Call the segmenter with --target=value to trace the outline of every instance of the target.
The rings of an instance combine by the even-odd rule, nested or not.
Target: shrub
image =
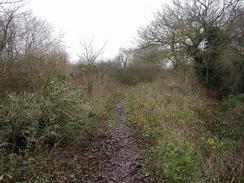
[[[244,102],[244,94],[240,94],[238,95],[230,95],[229,98],[223,101],[223,106],[226,108],[234,108],[238,103],[243,102]]]
[[[61,142],[65,142],[65,140],[72,140],[78,137],[82,130],[90,124],[87,123],[94,121],[94,115],[88,115],[90,111],[86,111],[82,108],[84,101],[84,95],[79,89],[72,86],[66,82],[58,79],[53,79],[48,82],[43,93],[23,93],[21,94],[9,93],[0,108],[1,126],[1,133],[0,137],[2,142],[16,152],[22,150],[28,149],[34,145],[45,145],[52,147]]]
[[[151,176],[154,181],[165,181],[174,183],[181,182],[189,183],[192,182],[197,182],[197,178],[199,175],[199,171],[197,165],[197,156],[196,152],[194,152],[190,146],[184,143],[179,141],[175,143],[175,136],[172,137],[169,136],[161,139],[160,143],[156,146],[151,147],[150,149],[146,150],[146,159],[144,171]],[[174,138],[172,139],[168,139],[166,138]]]
[[[133,65],[126,68],[122,68],[115,74],[115,78],[120,82],[123,84],[128,85],[135,85],[142,82],[149,82],[154,80],[159,76],[160,70],[160,69],[154,66],[147,66]]]
[[[13,92],[19,93],[24,92],[31,92],[42,91],[43,88],[48,79],[58,76],[67,77],[67,71],[68,65],[65,60],[58,58],[62,55],[57,55],[53,54],[28,55],[27,55],[22,58],[18,58],[21,59],[11,64],[8,69],[8,74],[6,78],[1,81],[0,93]]]

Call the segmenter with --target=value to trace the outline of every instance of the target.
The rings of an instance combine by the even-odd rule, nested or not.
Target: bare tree
[[[62,35],[56,34],[55,34],[53,29],[52,26],[45,21],[36,17],[31,14],[27,12],[26,13],[22,13],[20,17],[15,21],[16,27],[17,35],[15,43],[15,50],[16,54],[24,56],[29,55],[33,55],[44,54],[50,52],[54,49],[58,47],[62,47]]]
[[[80,60],[80,61],[86,64],[93,65],[95,64],[98,59],[102,54],[107,43],[104,43],[104,44],[101,48],[97,49],[94,48],[94,43],[92,38],[90,41],[86,41],[80,42],[82,50],[80,56],[79,54]]]
[[[151,22],[148,26],[138,31],[139,37],[138,42],[141,48],[154,47],[158,47],[165,53],[165,57],[171,59],[172,63],[175,68],[179,65],[185,64],[189,61],[189,57],[186,53],[186,49],[190,44],[194,47],[198,48],[199,46],[206,37],[204,31],[213,25],[215,26],[222,27],[226,30],[231,26],[236,16],[236,10],[242,5],[240,0],[191,0],[183,1],[177,0],[173,0],[173,6],[165,6],[162,11],[158,11],[155,15],[155,20]]]
[[[233,35],[235,35],[233,30],[238,14],[238,10],[243,7],[243,1],[239,0],[189,0],[183,1],[177,0],[173,0],[172,6],[165,6],[162,11],[156,12],[154,21],[146,27],[139,31],[139,40],[138,40],[140,48],[156,47],[162,50],[164,57],[170,59],[174,68],[187,68],[190,62],[194,67],[200,82],[209,89],[226,91],[231,90],[227,83],[228,77],[223,73],[228,73],[234,76],[240,65],[240,59],[234,60],[226,56],[223,58],[222,56],[227,54],[232,55],[235,53],[234,48]],[[230,83],[234,80],[237,81],[236,77],[229,76],[233,79]],[[237,60],[239,64],[236,64]]]
[[[7,76],[7,68],[8,62],[12,60],[13,54],[13,49],[12,51],[14,38],[16,33],[13,27],[13,23],[19,9],[23,4],[21,4],[25,1],[21,0],[11,1],[12,0],[8,0],[4,1],[0,1],[0,80],[5,79]]]
[[[93,99],[94,82],[96,78],[96,64],[99,58],[102,54],[104,50],[107,43],[104,43],[104,44],[101,48],[97,49],[94,48],[94,43],[92,38],[89,42],[83,41],[84,42],[80,42],[82,49],[80,56],[80,61],[83,65],[85,69],[85,75],[87,86],[87,92],[89,97]]]
[[[173,1],[173,7],[169,6],[165,6],[162,11],[158,11],[155,15],[155,19],[146,27],[138,31],[139,36],[138,43],[142,49],[146,48],[155,47],[160,48],[164,54],[164,58],[170,59],[175,69],[178,65],[182,65],[184,56],[185,58],[183,45],[186,38],[184,34],[187,30],[186,22],[184,21],[185,17],[184,9],[182,9],[178,1]]]
[[[115,57],[115,61],[122,65],[123,68],[126,68],[127,67],[129,62],[132,60],[133,54],[133,50],[129,48],[128,49],[124,48],[120,48],[119,50],[119,54]]]

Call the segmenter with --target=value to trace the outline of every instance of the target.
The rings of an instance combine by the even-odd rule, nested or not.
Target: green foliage
[[[184,183],[193,182],[197,182],[196,179],[199,175],[199,171],[197,168],[197,162],[196,164],[197,159],[196,152],[193,151],[190,146],[184,143],[179,141],[175,143],[173,143],[175,136],[165,138],[161,138],[161,140],[157,146],[153,147],[146,151],[146,155],[147,157],[144,171],[153,177],[155,177],[155,180],[159,181],[161,176],[161,181],[165,179],[169,182],[186,182]],[[169,134],[171,133],[166,133]]]
[[[228,106],[233,105],[232,101],[231,99],[231,103],[225,102],[224,108],[222,103],[222,105],[218,104],[205,106],[196,106],[195,111],[198,115],[201,121],[201,124],[204,129],[211,133],[212,136],[218,137],[218,139],[223,139],[228,138],[237,140],[244,136],[243,135],[244,125],[242,121],[243,117],[243,102],[239,102],[239,104],[234,104],[237,106],[234,108],[225,108]]]
[[[216,26],[210,25],[206,28],[204,28],[204,32],[202,33],[199,32],[196,34],[200,34],[201,40],[202,41],[205,39],[207,45],[204,45],[204,48],[200,49],[198,45],[189,46],[191,47],[190,51],[191,55],[194,59],[194,65],[196,73],[197,76],[201,84],[209,89],[212,89],[219,92],[219,94],[225,94],[229,92],[229,88],[223,88],[225,87],[224,83],[226,82],[224,76],[230,73],[226,69],[225,71],[221,68],[223,67],[220,61],[220,59],[221,51],[226,48],[227,35],[225,35],[223,31],[218,27]],[[199,41],[197,35],[195,39]]]
[[[13,147],[20,148],[19,146],[24,146],[21,148],[25,148],[30,147],[32,144],[43,143],[51,147],[53,147],[56,143],[70,139],[71,140],[77,137],[81,133],[81,129],[86,125],[87,121],[94,118],[94,115],[87,115],[88,111],[84,111],[82,107],[84,100],[83,93],[81,93],[79,89],[72,86],[66,82],[55,79],[48,82],[44,91],[42,94],[29,93],[19,94],[18,95],[13,93],[8,94],[1,107],[1,136],[2,142],[9,144]]]
[[[0,156],[5,157],[0,171],[0,175],[4,175],[5,180],[24,180],[24,176],[31,177],[35,171],[35,168],[41,165],[35,161],[36,156],[38,152],[42,152],[41,158],[42,156],[45,160],[46,153],[50,155],[55,149],[65,147],[71,144],[79,138],[84,139],[93,134],[97,126],[98,116],[96,112],[84,107],[84,94],[80,88],[74,86],[64,79],[58,77],[48,80],[42,93],[21,93],[23,94],[10,93],[1,101],[0,110],[0,142]],[[43,162],[44,166],[48,162]]]
[[[238,95],[230,95],[229,98],[223,101],[223,106],[226,108],[235,108],[238,103],[243,102],[244,102],[244,94],[240,94]]]
[[[177,130],[178,127],[174,129],[176,124],[180,126],[189,125],[189,121],[194,119],[193,111],[183,110],[179,110],[179,108],[171,108],[169,106],[162,111],[162,101],[171,100],[168,95],[163,96],[161,93],[163,84],[158,83],[148,84],[151,87],[143,86],[125,94],[126,104],[127,104],[125,110],[129,120],[139,126],[142,130],[142,134],[145,139],[150,145],[144,150],[146,159],[144,170],[146,175],[149,175],[152,182],[168,181],[169,182],[195,182],[196,178],[199,174],[197,167],[197,157],[191,146],[186,143],[183,139],[187,138],[187,132],[184,136],[182,131],[179,136]],[[178,98],[179,103],[184,102],[185,98]],[[161,122],[168,119],[168,122]],[[172,126],[168,126],[172,122]]]
[[[181,72],[185,72],[185,68],[190,65],[194,66],[195,71],[198,81],[211,92],[211,97],[221,98],[230,94],[243,93],[243,43],[243,6],[241,1],[222,0],[221,2],[230,2],[228,3],[221,3],[216,0],[212,1],[202,1],[190,0],[188,1],[172,1],[171,6],[166,6],[155,14],[155,18],[146,26],[138,31],[138,38],[139,48],[152,48],[162,53],[160,55],[156,52],[152,52],[151,58],[161,55],[161,59],[166,57],[165,61],[171,61],[172,67]],[[223,12],[229,9],[228,14],[219,14],[219,12]],[[208,13],[210,11],[213,13]]]
[[[222,182],[228,182],[234,175],[238,180],[242,180],[238,175],[241,171],[240,167],[241,161],[238,153],[234,149],[239,147],[239,142],[242,137],[241,133],[244,129],[241,120],[243,118],[242,105],[234,110],[225,110],[222,106],[217,103],[203,99],[196,93],[192,93],[189,88],[183,87],[184,83],[178,85],[181,89],[180,94],[176,91],[172,91],[172,84],[170,80],[151,83],[141,85],[134,88],[124,94],[126,104],[125,108],[127,119],[141,130],[141,134],[146,144],[142,147],[145,157],[144,172],[150,182],[214,182],[218,179]]]
[[[208,89],[215,92],[215,97],[227,96],[228,94],[232,94],[242,92],[242,88],[243,78],[241,78],[243,74],[242,54],[239,49],[232,45],[233,39],[233,35],[229,35],[231,34],[217,25],[208,24],[203,26],[203,31],[195,30],[194,39],[195,44],[189,45],[187,49],[189,55],[193,58],[196,75],[200,83]],[[205,41],[204,45],[200,49],[199,47],[200,43]]]

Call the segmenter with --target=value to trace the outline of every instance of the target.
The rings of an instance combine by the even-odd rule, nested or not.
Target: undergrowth
[[[89,99],[84,90],[73,84],[66,79],[57,77],[49,79],[41,91],[29,93],[7,93],[5,97],[1,98],[0,111],[0,181],[5,182],[79,182],[83,172],[92,171],[88,169],[90,165],[82,164],[79,157],[89,149],[89,145],[100,138],[97,131],[104,129],[104,122],[112,128],[116,126],[114,104],[119,100],[124,100],[126,117],[129,123],[139,129],[144,143],[142,147],[145,159],[143,170],[145,175],[150,182],[190,183],[197,182],[243,182],[243,156],[243,135],[244,107],[242,96],[231,96],[222,103],[205,98],[198,88],[194,90],[184,86],[184,82],[179,82],[173,79],[167,79],[138,85],[107,96]]]
[[[147,144],[143,150],[145,158],[144,172],[151,182],[234,182],[241,182],[244,180],[242,175],[243,167],[243,158],[239,158],[243,155],[243,103],[239,102],[233,109],[227,109],[217,102],[208,99],[202,96],[200,92],[193,91],[186,87],[184,87],[184,83],[180,83],[173,80],[165,80],[151,83],[143,84],[131,89],[124,94],[126,105],[126,112],[129,122],[141,129],[142,137]]]
[[[109,111],[110,105],[108,98],[104,98],[96,101],[96,107],[88,99],[84,91],[77,86],[75,86],[65,79],[56,77],[48,80],[43,90],[39,92],[31,93],[8,93],[5,97],[1,99],[0,110],[0,164],[0,182],[65,182],[69,181],[76,182],[76,176],[81,176],[80,172],[82,168],[76,157],[77,148],[82,151],[83,146],[87,146],[91,141],[96,139],[96,134],[98,127],[98,123],[105,115],[106,111]]]

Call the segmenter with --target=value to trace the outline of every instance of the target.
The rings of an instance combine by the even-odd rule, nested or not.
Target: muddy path
[[[115,107],[116,113],[116,125],[107,128],[101,133],[98,141],[90,145],[91,149],[87,151],[87,155],[83,157],[83,164],[85,161],[87,167],[83,173],[81,178],[82,182],[88,182],[111,183],[138,183],[145,182],[144,176],[142,170],[143,158],[139,153],[139,149],[136,140],[136,130],[126,124],[126,118],[124,112],[124,107],[123,102],[118,102]]]

